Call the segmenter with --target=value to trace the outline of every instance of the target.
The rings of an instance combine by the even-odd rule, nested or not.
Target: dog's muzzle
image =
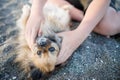
[[[37,46],[40,47],[46,47],[50,42],[47,38],[43,37],[38,37],[36,40]]]

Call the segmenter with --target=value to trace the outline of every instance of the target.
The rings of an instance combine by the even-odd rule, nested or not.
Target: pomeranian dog
[[[62,38],[56,35],[56,33],[64,31],[66,31],[70,30],[69,22],[70,24],[69,8],[72,6],[65,6],[61,8],[57,6],[49,4],[48,4],[46,5],[45,6],[43,12],[44,13],[45,21],[43,24],[42,22],[40,27],[42,32],[42,36],[36,38],[36,42],[35,44],[34,51],[31,51],[31,50],[28,45],[25,39],[25,29],[26,23],[29,17],[30,13],[30,6],[28,5],[24,5],[22,9],[22,14],[20,18],[17,22],[17,26],[18,25],[20,29],[19,28],[20,33],[18,37],[18,40],[19,44],[17,48],[17,55],[15,61],[20,63],[21,67],[28,75],[28,80],[40,80],[41,78],[41,77],[54,70],[56,62],[57,57],[60,50],[60,46],[62,39]]]

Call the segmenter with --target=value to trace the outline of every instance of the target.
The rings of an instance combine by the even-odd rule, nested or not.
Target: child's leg
[[[116,33],[120,33],[120,12],[116,12],[116,10],[114,8],[110,7],[109,7],[105,15],[98,25],[95,27],[94,31],[100,34],[108,36],[118,34]]]

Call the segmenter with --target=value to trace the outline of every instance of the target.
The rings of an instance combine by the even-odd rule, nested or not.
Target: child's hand
[[[40,26],[41,21],[38,17],[32,16],[30,16],[27,23],[25,31],[25,37],[28,44],[31,49],[32,51],[33,49],[36,37],[41,35]]]
[[[43,8],[47,0],[34,0],[32,1],[31,12],[27,22],[25,32],[25,37],[28,44],[32,51],[33,51],[35,41],[36,37],[41,35],[40,26],[42,21],[43,23],[44,19],[43,12],[42,13],[43,9]]]
[[[74,30],[74,31],[63,32],[58,34],[58,36],[59,36],[63,37],[61,49],[60,54],[59,52],[57,63],[56,62],[57,65],[65,62],[72,54],[79,46],[81,43],[79,34]]]

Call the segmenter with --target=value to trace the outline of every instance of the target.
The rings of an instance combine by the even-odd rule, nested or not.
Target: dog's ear
[[[41,80],[43,75],[43,72],[39,70],[41,69],[36,68],[34,65],[30,65],[30,72],[28,74],[28,78],[30,78],[32,80]]]
[[[43,74],[39,69],[35,68],[32,70],[31,69],[30,76],[32,79],[33,80],[40,80],[41,79]]]

